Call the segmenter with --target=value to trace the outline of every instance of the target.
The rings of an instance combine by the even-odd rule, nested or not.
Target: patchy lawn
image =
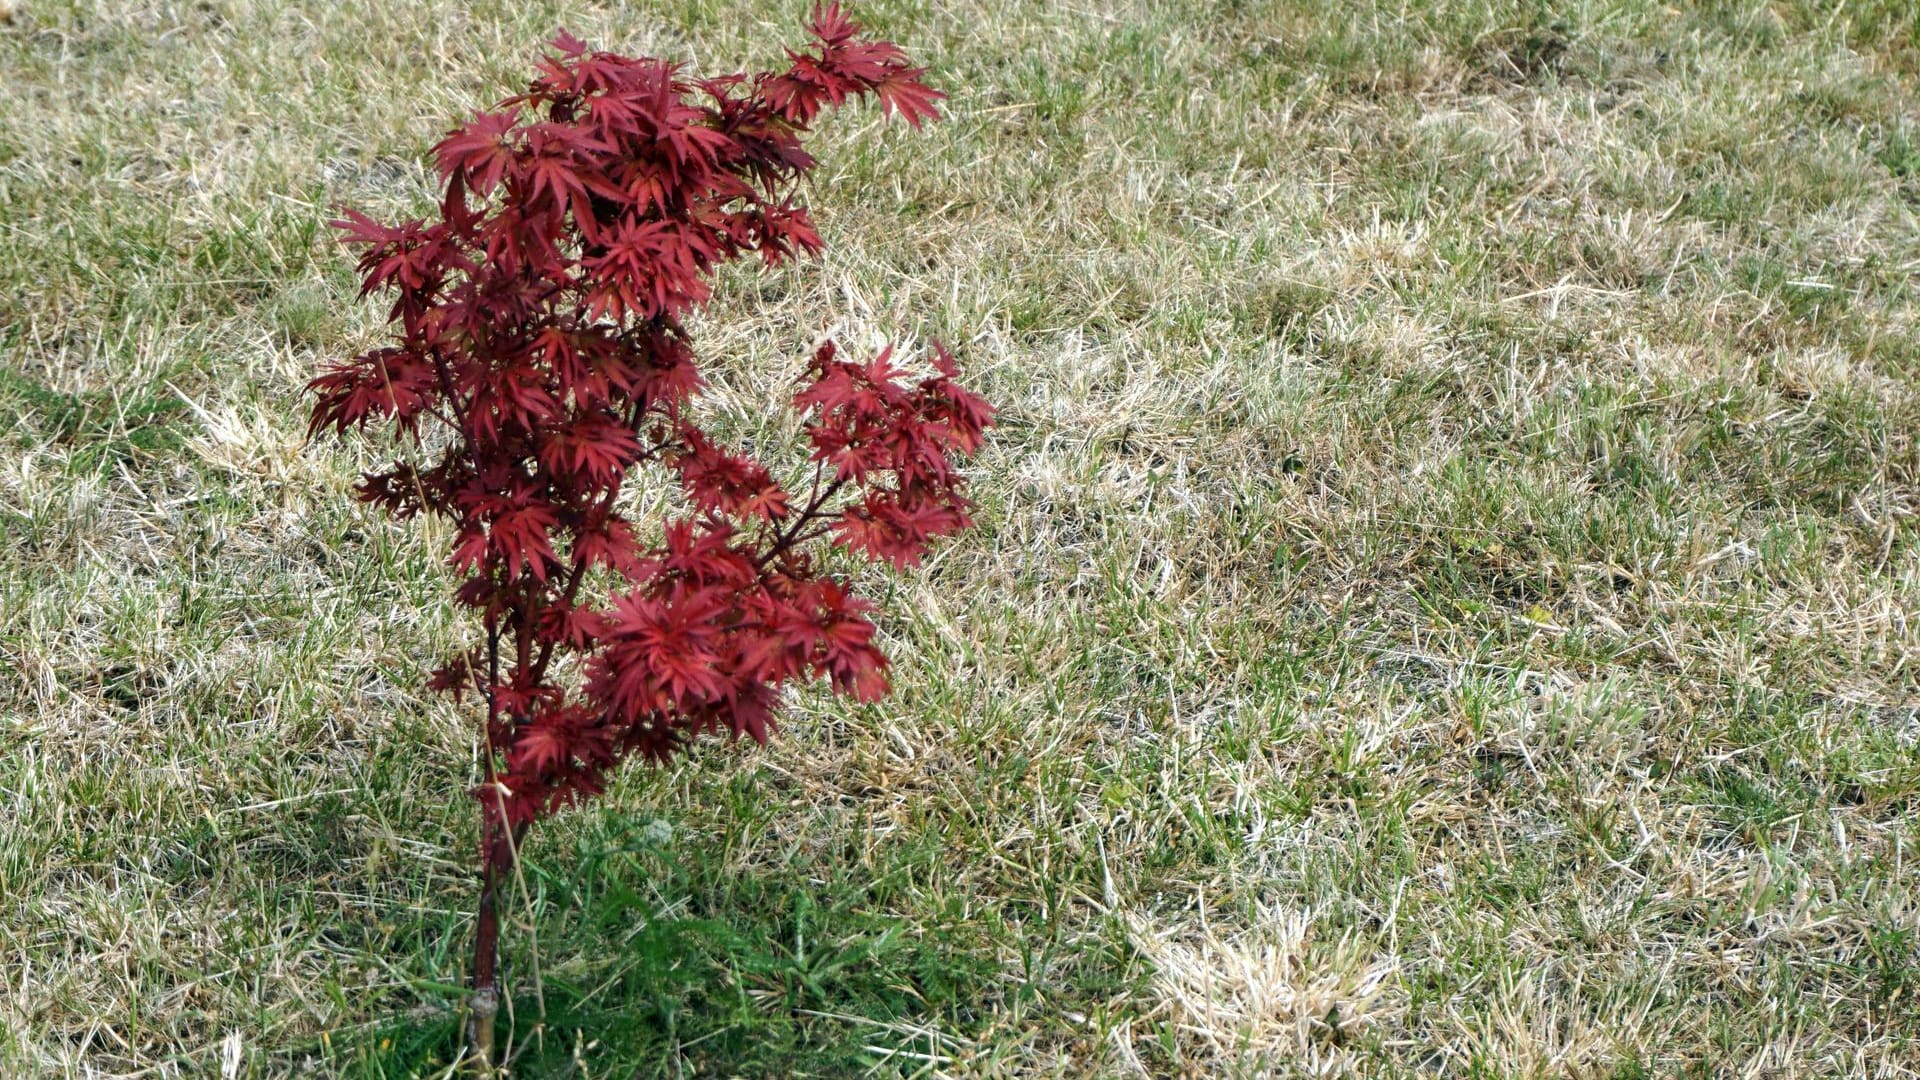
[[[1920,1075],[1920,530],[1920,303],[1920,18],[1908,2],[1544,3],[859,0],[854,12],[934,67],[951,119],[918,137],[866,110],[827,123],[814,205],[829,254],[770,277],[730,276],[701,328],[717,424],[751,425],[821,334],[946,338],[1004,416],[975,472],[983,525],[883,591],[898,692],[870,708],[805,696],[770,749],[712,746],[676,770],[630,772],[610,798],[535,835],[508,942],[517,1077]],[[390,526],[346,495],[378,446],[303,446],[303,379],[380,333],[323,223],[336,203],[398,213],[432,199],[425,149],[453,119],[516,88],[553,30],[714,70],[775,62],[802,3],[34,2],[0,32],[0,1070],[17,1076],[441,1076],[457,1048],[474,842],[472,719],[418,687],[463,628],[444,598],[443,538]]]

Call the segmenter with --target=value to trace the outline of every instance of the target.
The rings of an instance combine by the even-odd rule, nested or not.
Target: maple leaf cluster
[[[862,700],[885,693],[887,660],[876,644],[872,610],[822,559],[831,545],[900,567],[917,563],[932,541],[967,527],[970,505],[954,460],[977,449],[993,410],[959,383],[952,359],[936,346],[931,376],[912,378],[888,352],[860,362],[843,359],[831,342],[820,346],[794,399],[813,453],[791,490],[764,464],[709,437],[688,408],[704,383],[683,318],[707,300],[716,267],[754,253],[771,266],[823,246],[796,187],[814,165],[801,140],[822,109],[869,95],[914,126],[935,117],[938,98],[896,45],[867,40],[835,4],[824,6],[809,21],[811,43],[780,72],[692,79],[676,63],[597,52],[563,33],[527,90],[456,129],[434,148],[444,187],[438,218],[385,225],[351,210],[336,225],[359,248],[363,293],[391,296],[392,341],[327,370],[312,382],[312,432],[390,428],[415,455],[361,479],[358,496],[402,518],[425,512],[450,519],[458,602],[478,612],[486,640],[436,671],[430,686],[454,694],[475,691],[488,706],[483,810],[491,861],[532,821],[602,788],[609,771],[631,754],[662,761],[704,731],[766,740],[787,683],[817,677]],[[640,467],[679,488],[685,510],[647,527],[623,512],[622,494]]]

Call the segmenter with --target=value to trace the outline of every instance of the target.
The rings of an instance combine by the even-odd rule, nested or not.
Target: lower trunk
[[[499,920],[498,901],[506,867],[496,853],[496,844],[489,842],[485,847],[482,887],[478,906],[471,980],[469,1043],[469,1058],[479,1076],[491,1076],[495,1059],[495,1021],[499,1006],[498,953]]]

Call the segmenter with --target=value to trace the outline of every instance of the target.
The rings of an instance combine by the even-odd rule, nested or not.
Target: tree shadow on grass
[[[816,863],[745,875],[714,857],[672,851],[656,826],[622,825],[602,816],[566,857],[527,860],[527,894],[506,958],[512,994],[499,1029],[514,1077],[579,1076],[637,1077],[915,1075],[946,1064],[988,1013],[1003,984],[987,937],[966,938],[890,913],[886,883]],[[322,1055],[337,1074],[372,1077],[430,1077],[444,1073],[463,1047],[462,993],[457,986],[424,982],[416,988],[439,1001],[396,1021],[329,1044]],[[538,927],[539,987],[525,918],[530,910]],[[807,871],[834,874],[826,881],[807,877]]]

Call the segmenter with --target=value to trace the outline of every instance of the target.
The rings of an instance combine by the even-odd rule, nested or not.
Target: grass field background
[[[783,395],[816,337],[948,339],[1004,419],[974,470],[982,526],[897,580],[875,572],[898,690],[875,707],[803,695],[766,751],[715,745],[671,771],[631,770],[608,798],[535,834],[507,936],[517,1076],[1912,1076],[1920,1073],[1920,486],[1920,92],[1920,16],[1909,2],[1261,2],[858,2],[855,13],[932,66],[951,119],[921,135],[858,110],[826,124],[814,204],[828,254],[769,277],[729,276],[700,330],[718,424],[746,427]],[[338,203],[396,216],[431,204],[424,150],[451,121],[517,87],[554,30],[716,71],[775,64],[805,11],[800,3],[25,2],[0,37],[0,1071],[9,1076],[440,1076],[456,1051],[473,885],[472,719],[418,687],[465,629],[447,605],[442,536],[391,526],[347,498],[379,446],[303,447],[303,379],[381,333],[323,223]]]

